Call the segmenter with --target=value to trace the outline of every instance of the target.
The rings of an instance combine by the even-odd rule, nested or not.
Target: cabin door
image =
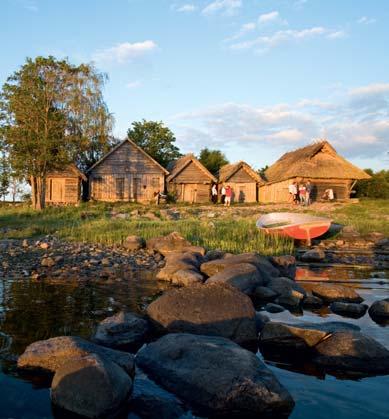
[[[117,178],[115,179],[116,185],[116,199],[123,200],[124,198],[124,178]]]
[[[51,200],[55,202],[63,202],[63,197],[64,193],[63,188],[63,180],[61,179],[54,179],[56,178],[52,179],[51,190]]]
[[[141,196],[141,179],[139,178],[133,178],[132,183],[132,197],[136,202]]]

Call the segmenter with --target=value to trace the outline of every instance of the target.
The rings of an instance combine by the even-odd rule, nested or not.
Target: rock
[[[262,280],[260,275],[257,269],[254,265],[247,263],[242,263],[240,264],[232,265],[227,267],[223,270],[207,279],[206,284],[216,283],[223,284],[228,284],[236,288],[240,291],[246,294],[252,294],[254,290],[257,286],[262,284]]]
[[[128,399],[132,388],[132,380],[118,365],[109,360],[94,354],[83,357],[72,359],[61,365],[57,370],[52,381],[51,394],[51,399],[54,405],[66,410],[88,418],[100,418],[107,417],[108,414],[116,412],[121,405]]]
[[[287,277],[294,280],[296,275],[296,259],[294,256],[290,255],[283,255],[281,256],[274,256],[269,258],[270,262],[279,270],[281,276],[286,277]]]
[[[303,307],[306,308],[319,308],[323,306],[324,304],[322,299],[318,297],[311,294],[307,294],[303,301]]]
[[[29,247],[29,244],[27,239],[23,239],[22,243],[22,247],[25,248]]]
[[[45,250],[49,248],[49,243],[45,242],[41,242],[39,245],[40,248]]]
[[[271,372],[253,353],[244,349],[227,339],[210,336],[199,336],[178,333],[165,336],[142,349],[137,356],[137,364],[148,373],[151,377],[191,406],[194,410],[205,416],[229,416],[233,412],[237,417],[271,415],[275,416],[290,413],[294,405],[293,399]]]
[[[360,235],[356,229],[352,226],[344,226],[342,229],[341,234],[343,238],[352,239],[360,237]]]
[[[210,250],[205,254],[204,258],[204,262],[206,262],[214,260],[223,258],[225,254],[225,252],[219,249],[214,249],[216,250]]]
[[[204,282],[204,278],[202,274],[198,271],[192,268],[193,269],[182,269],[175,272],[171,277],[171,282],[176,285],[183,286],[190,286],[196,284],[201,284]]]
[[[254,291],[252,296],[257,299],[266,301],[269,300],[274,300],[278,295],[278,293],[271,289],[267,287],[261,286],[257,286]]]
[[[255,253],[243,253],[245,254],[234,255],[230,255],[226,254],[223,259],[218,259],[203,263],[199,269],[209,277],[210,277],[220,272],[231,265],[235,265],[243,263],[249,263],[255,266],[258,270],[261,275],[262,279],[265,283],[273,277],[279,276],[279,272],[277,268],[274,267],[266,257],[259,255]]]
[[[272,303],[268,303],[264,306],[264,310],[270,313],[277,313],[285,311],[285,309],[283,306],[276,304]]]
[[[340,301],[331,303],[329,307],[330,307],[331,311],[337,314],[355,318],[359,318],[365,315],[366,312],[368,308],[369,307],[365,304],[338,302]]]
[[[159,419],[173,419],[181,417],[185,413],[182,403],[176,396],[162,388],[149,378],[139,369],[137,369],[135,377],[133,390],[129,404],[129,410],[142,418]]]
[[[319,247],[315,247],[315,248],[309,250],[305,252],[301,255],[301,260],[305,262],[322,262],[325,258],[325,254],[324,250]]]
[[[168,235],[163,237],[159,237],[147,240],[146,245],[148,249],[157,251],[165,256],[172,252],[196,252],[205,255],[205,249],[199,246],[193,246],[190,242],[186,240],[177,232],[173,232]]]
[[[155,277],[159,280],[173,281],[174,274],[179,271],[184,270],[189,270],[198,272],[198,268],[202,257],[200,253],[190,252],[172,252],[166,256],[166,262],[165,267],[160,270]],[[181,274],[176,277],[176,281],[180,282]],[[203,277],[199,274],[201,277],[201,282],[203,282]]]
[[[53,258],[49,257],[44,257],[41,261],[41,266],[46,267],[51,267],[55,265],[55,262]]]
[[[133,251],[137,251],[144,247],[145,243],[143,238],[135,235],[129,235],[124,241],[122,245],[124,248],[131,252]]]
[[[229,285],[220,285],[210,284],[208,285],[195,285],[191,287],[170,290],[149,305],[147,309],[147,313],[157,326],[168,332],[185,332],[197,334],[223,336],[241,344],[252,342],[256,340],[255,311],[250,298]]]
[[[389,298],[387,298],[382,300],[376,301],[370,306],[369,310],[369,314],[373,320],[380,320],[389,319]]]
[[[334,370],[354,373],[373,374],[389,374],[389,351],[382,345],[370,337],[366,336],[359,332],[355,331],[340,331],[335,333],[315,346],[316,357],[312,360],[321,366]]]
[[[135,314],[121,311],[113,316],[105,318],[104,320],[100,322],[93,338],[94,342],[101,345],[116,349],[129,350],[136,350],[140,348],[147,339],[150,331],[148,321]]]
[[[328,303],[337,301],[344,302],[348,302],[359,303],[363,301],[361,297],[353,288],[335,284],[318,284],[311,287],[312,294],[320,298]]]
[[[125,370],[131,376],[133,376],[134,370],[134,356],[128,353],[102,347],[79,337],[71,336],[60,336],[32,343],[26,348],[24,352],[19,358],[17,364],[18,368],[27,369],[42,369],[50,372],[54,372],[70,359],[86,356],[92,354],[96,354],[109,360],[115,363]]]
[[[283,277],[273,278],[267,285],[270,289],[278,294],[277,298],[275,299],[275,303],[284,306],[288,308],[294,308],[298,307],[306,295],[306,291],[298,284],[294,281],[289,278]]]
[[[267,315],[262,312],[257,312],[256,310],[255,317],[255,321],[256,325],[257,333],[260,333],[262,330],[264,326],[264,325],[270,321],[270,319]]]

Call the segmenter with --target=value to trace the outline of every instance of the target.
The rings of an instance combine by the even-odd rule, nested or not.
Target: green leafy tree
[[[219,150],[212,150],[205,148],[200,151],[199,157],[199,161],[214,175],[216,175],[221,167],[229,162],[224,154]]]
[[[175,144],[176,139],[172,131],[168,127],[164,126],[163,122],[151,121],[147,121],[143,119],[141,122],[132,122],[132,127],[128,129],[127,136],[164,167],[181,156],[179,149]]]
[[[371,179],[358,181],[355,187],[356,197],[364,197],[382,199],[389,199],[389,170],[383,170],[376,172],[370,169],[364,169],[371,177]]]
[[[0,154],[0,199],[6,200],[5,199],[6,195],[7,195],[11,180],[11,170],[8,159],[6,154],[3,150]]]
[[[109,142],[109,135],[113,120],[102,97],[102,89],[107,77],[98,72],[90,64],[72,65],[66,60],[58,60],[51,56],[47,57],[28,58],[23,66],[9,77],[3,87],[0,98],[0,117],[2,137],[9,153],[11,164],[17,178],[27,180],[31,186],[31,200],[34,208],[41,209],[45,206],[45,186],[47,174],[53,170],[61,170],[74,161],[86,166],[90,160],[96,157],[90,154],[93,149],[97,156],[104,152],[106,146]]]

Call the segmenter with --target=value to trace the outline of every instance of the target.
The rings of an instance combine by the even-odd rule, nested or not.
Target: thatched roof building
[[[211,185],[218,181],[199,160],[192,154],[187,154],[169,165],[168,167],[170,174],[167,178],[167,187],[169,192],[175,195],[177,201],[196,203],[210,202],[210,195]]]
[[[321,141],[284,154],[281,158],[266,170],[264,178],[266,184],[261,186],[259,190],[259,200],[262,202],[287,202],[289,197],[288,190],[289,184],[294,181],[300,182],[304,182],[309,179],[313,185],[313,199],[320,199],[326,189],[330,188],[334,191],[336,199],[348,199],[352,188],[357,180],[366,179],[370,179],[369,175],[340,156],[328,141]]]
[[[263,183],[261,178],[245,161],[239,161],[239,162],[222,166],[219,172],[219,184],[231,185],[233,193],[232,202],[257,202],[257,189],[259,184]]]

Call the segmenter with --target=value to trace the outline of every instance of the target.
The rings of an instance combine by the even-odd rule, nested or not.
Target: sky
[[[53,55],[58,58],[68,57],[71,63],[92,62],[98,70],[107,74],[109,79],[104,88],[104,98],[115,119],[114,135],[123,139],[131,123],[142,119],[163,121],[176,135],[178,145],[182,151],[198,153],[204,147],[221,149],[230,161],[244,160],[257,169],[273,163],[284,153],[323,138],[327,138],[339,153],[362,168],[389,169],[389,0],[97,0],[0,0],[1,27],[0,83],[20,67],[28,57]]]

